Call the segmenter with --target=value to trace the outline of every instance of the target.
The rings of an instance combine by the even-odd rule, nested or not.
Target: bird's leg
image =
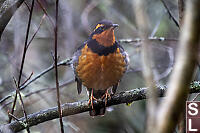
[[[108,88],[105,93],[101,98],[103,100],[105,97],[105,105],[106,107],[107,103],[108,98],[111,98],[111,94],[110,96],[108,89],[109,90]]]
[[[93,88],[90,93],[90,94],[89,98],[90,96],[88,104],[89,107],[91,104],[92,109],[94,109],[93,104],[93,100],[97,100],[96,99],[93,95]]]

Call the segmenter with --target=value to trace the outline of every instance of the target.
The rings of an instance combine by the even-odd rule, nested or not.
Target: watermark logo
[[[200,133],[200,101],[187,101],[186,104],[186,132],[189,133]]]

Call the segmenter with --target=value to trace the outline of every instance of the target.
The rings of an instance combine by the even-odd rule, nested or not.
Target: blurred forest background
[[[119,28],[115,32],[116,38],[128,53],[130,58],[130,64],[129,69],[123,78],[117,91],[118,92],[124,91],[140,87],[145,87],[144,80],[142,75],[141,56],[141,42],[137,41],[139,36],[135,20],[134,4],[134,0],[59,0],[58,49],[59,61],[71,57],[77,48],[86,40],[98,21],[103,19],[107,19],[119,24]],[[123,104],[115,106],[109,107],[107,112],[104,117],[97,117],[93,118],[89,116],[88,112],[63,118],[66,132],[77,133],[106,133],[110,132],[123,133],[143,133],[145,130],[145,121],[146,117],[145,100],[132,103],[130,106]],[[166,84],[174,63],[174,58],[176,51],[176,47],[179,34],[179,29],[169,15],[164,5],[161,0],[147,0],[147,11],[149,18],[149,22],[145,22],[150,25],[150,32],[149,37],[165,37],[158,39],[151,39],[154,56],[155,65],[153,69],[158,84]],[[15,85],[13,81],[13,77],[18,78],[26,31],[28,20],[29,12],[27,4],[30,8],[31,2],[27,1],[23,3],[13,16],[2,35],[0,43],[0,99],[14,91]],[[22,78],[22,82],[28,78],[33,71],[33,77],[52,65],[54,61],[52,55],[54,48],[54,33],[52,23],[42,10],[37,1],[35,3],[29,38],[37,31],[40,24],[40,28],[30,45],[27,52]],[[22,91],[25,108],[28,114],[52,107],[57,106],[56,99],[55,78],[54,71],[51,71],[31,84]],[[73,70],[69,67],[62,65],[59,69],[59,81],[60,85],[65,84],[60,89],[61,99],[61,103],[73,102],[88,99],[85,89],[80,95],[78,95],[74,78]],[[52,120],[30,128],[32,132],[51,133],[59,132],[60,129],[58,120]],[[0,104],[0,124],[5,123],[8,119],[7,111],[11,110],[13,97]],[[43,6],[47,11],[49,16],[54,24],[55,18],[55,1],[49,0],[39,0]],[[165,0],[165,3],[176,20],[178,21],[178,12],[177,1]],[[23,113],[19,101],[17,103],[15,114],[18,118],[23,117]],[[128,42],[131,38],[134,42]],[[43,89],[45,91],[34,92]],[[33,92],[33,94],[25,96]]]

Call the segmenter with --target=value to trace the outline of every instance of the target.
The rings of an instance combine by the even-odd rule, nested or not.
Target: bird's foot
[[[94,108],[93,104],[94,100],[97,100],[92,94],[89,99],[88,106],[91,106],[92,108],[93,110]]]
[[[111,96],[108,90],[110,89],[107,89],[105,94],[101,97],[102,100],[105,99],[105,107],[107,104],[107,100],[112,98],[111,97]]]

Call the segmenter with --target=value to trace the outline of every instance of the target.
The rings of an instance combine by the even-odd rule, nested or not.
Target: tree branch
[[[120,43],[137,43],[142,42],[146,40],[153,41],[158,41],[162,42],[167,41],[175,42],[180,41],[178,39],[174,38],[169,38],[161,37],[157,37],[153,36],[155,37],[148,37],[147,39],[143,39],[139,38],[133,39],[129,38],[131,39],[121,39],[117,41]]]
[[[58,108],[56,107],[55,107],[48,109],[44,110],[28,115],[28,125],[26,126],[24,123],[27,123],[25,118],[23,117],[19,119],[21,121],[13,121],[12,123],[0,126],[0,133],[6,133],[6,132],[8,129],[13,131],[14,132],[18,132],[26,128],[28,126],[31,127],[38,124],[51,120],[59,118]],[[107,106],[111,106],[126,103],[132,103],[130,102],[146,99],[146,96],[148,88],[137,88],[132,90],[118,93],[111,97],[112,98],[108,100],[107,105]],[[66,103],[61,106],[62,107],[63,117],[66,116],[73,115],[89,111],[91,109],[88,105],[88,100],[83,100],[85,101],[81,101],[70,103]],[[191,83],[190,88],[190,93],[196,93],[200,92],[200,81],[195,81]],[[165,92],[168,89],[164,86],[157,86],[159,97],[163,97]],[[94,102],[94,104],[95,108],[99,108],[104,106],[105,105],[104,102],[100,101],[96,102]]]
[[[2,0],[4,1],[0,1],[0,38],[1,40],[1,36],[6,26],[13,15],[17,9],[23,2],[25,0]]]
[[[64,130],[62,116],[62,112],[60,100],[60,94],[59,85],[58,72],[57,61],[58,63],[57,59],[58,61],[58,56],[57,51],[58,53],[57,49],[58,43],[57,39],[58,37],[58,8],[59,0],[56,0],[56,20],[54,30],[54,36],[55,34],[54,42],[55,40],[54,45],[55,59],[54,58],[55,71],[55,75],[56,79],[55,77],[56,85],[57,101],[59,116],[60,127],[61,133],[64,133]]]
[[[167,11],[167,13],[168,13],[170,17],[178,28],[180,28],[179,24],[175,17],[174,17],[172,13],[168,7],[164,0],[162,0],[160,1],[164,4],[163,5]]]

